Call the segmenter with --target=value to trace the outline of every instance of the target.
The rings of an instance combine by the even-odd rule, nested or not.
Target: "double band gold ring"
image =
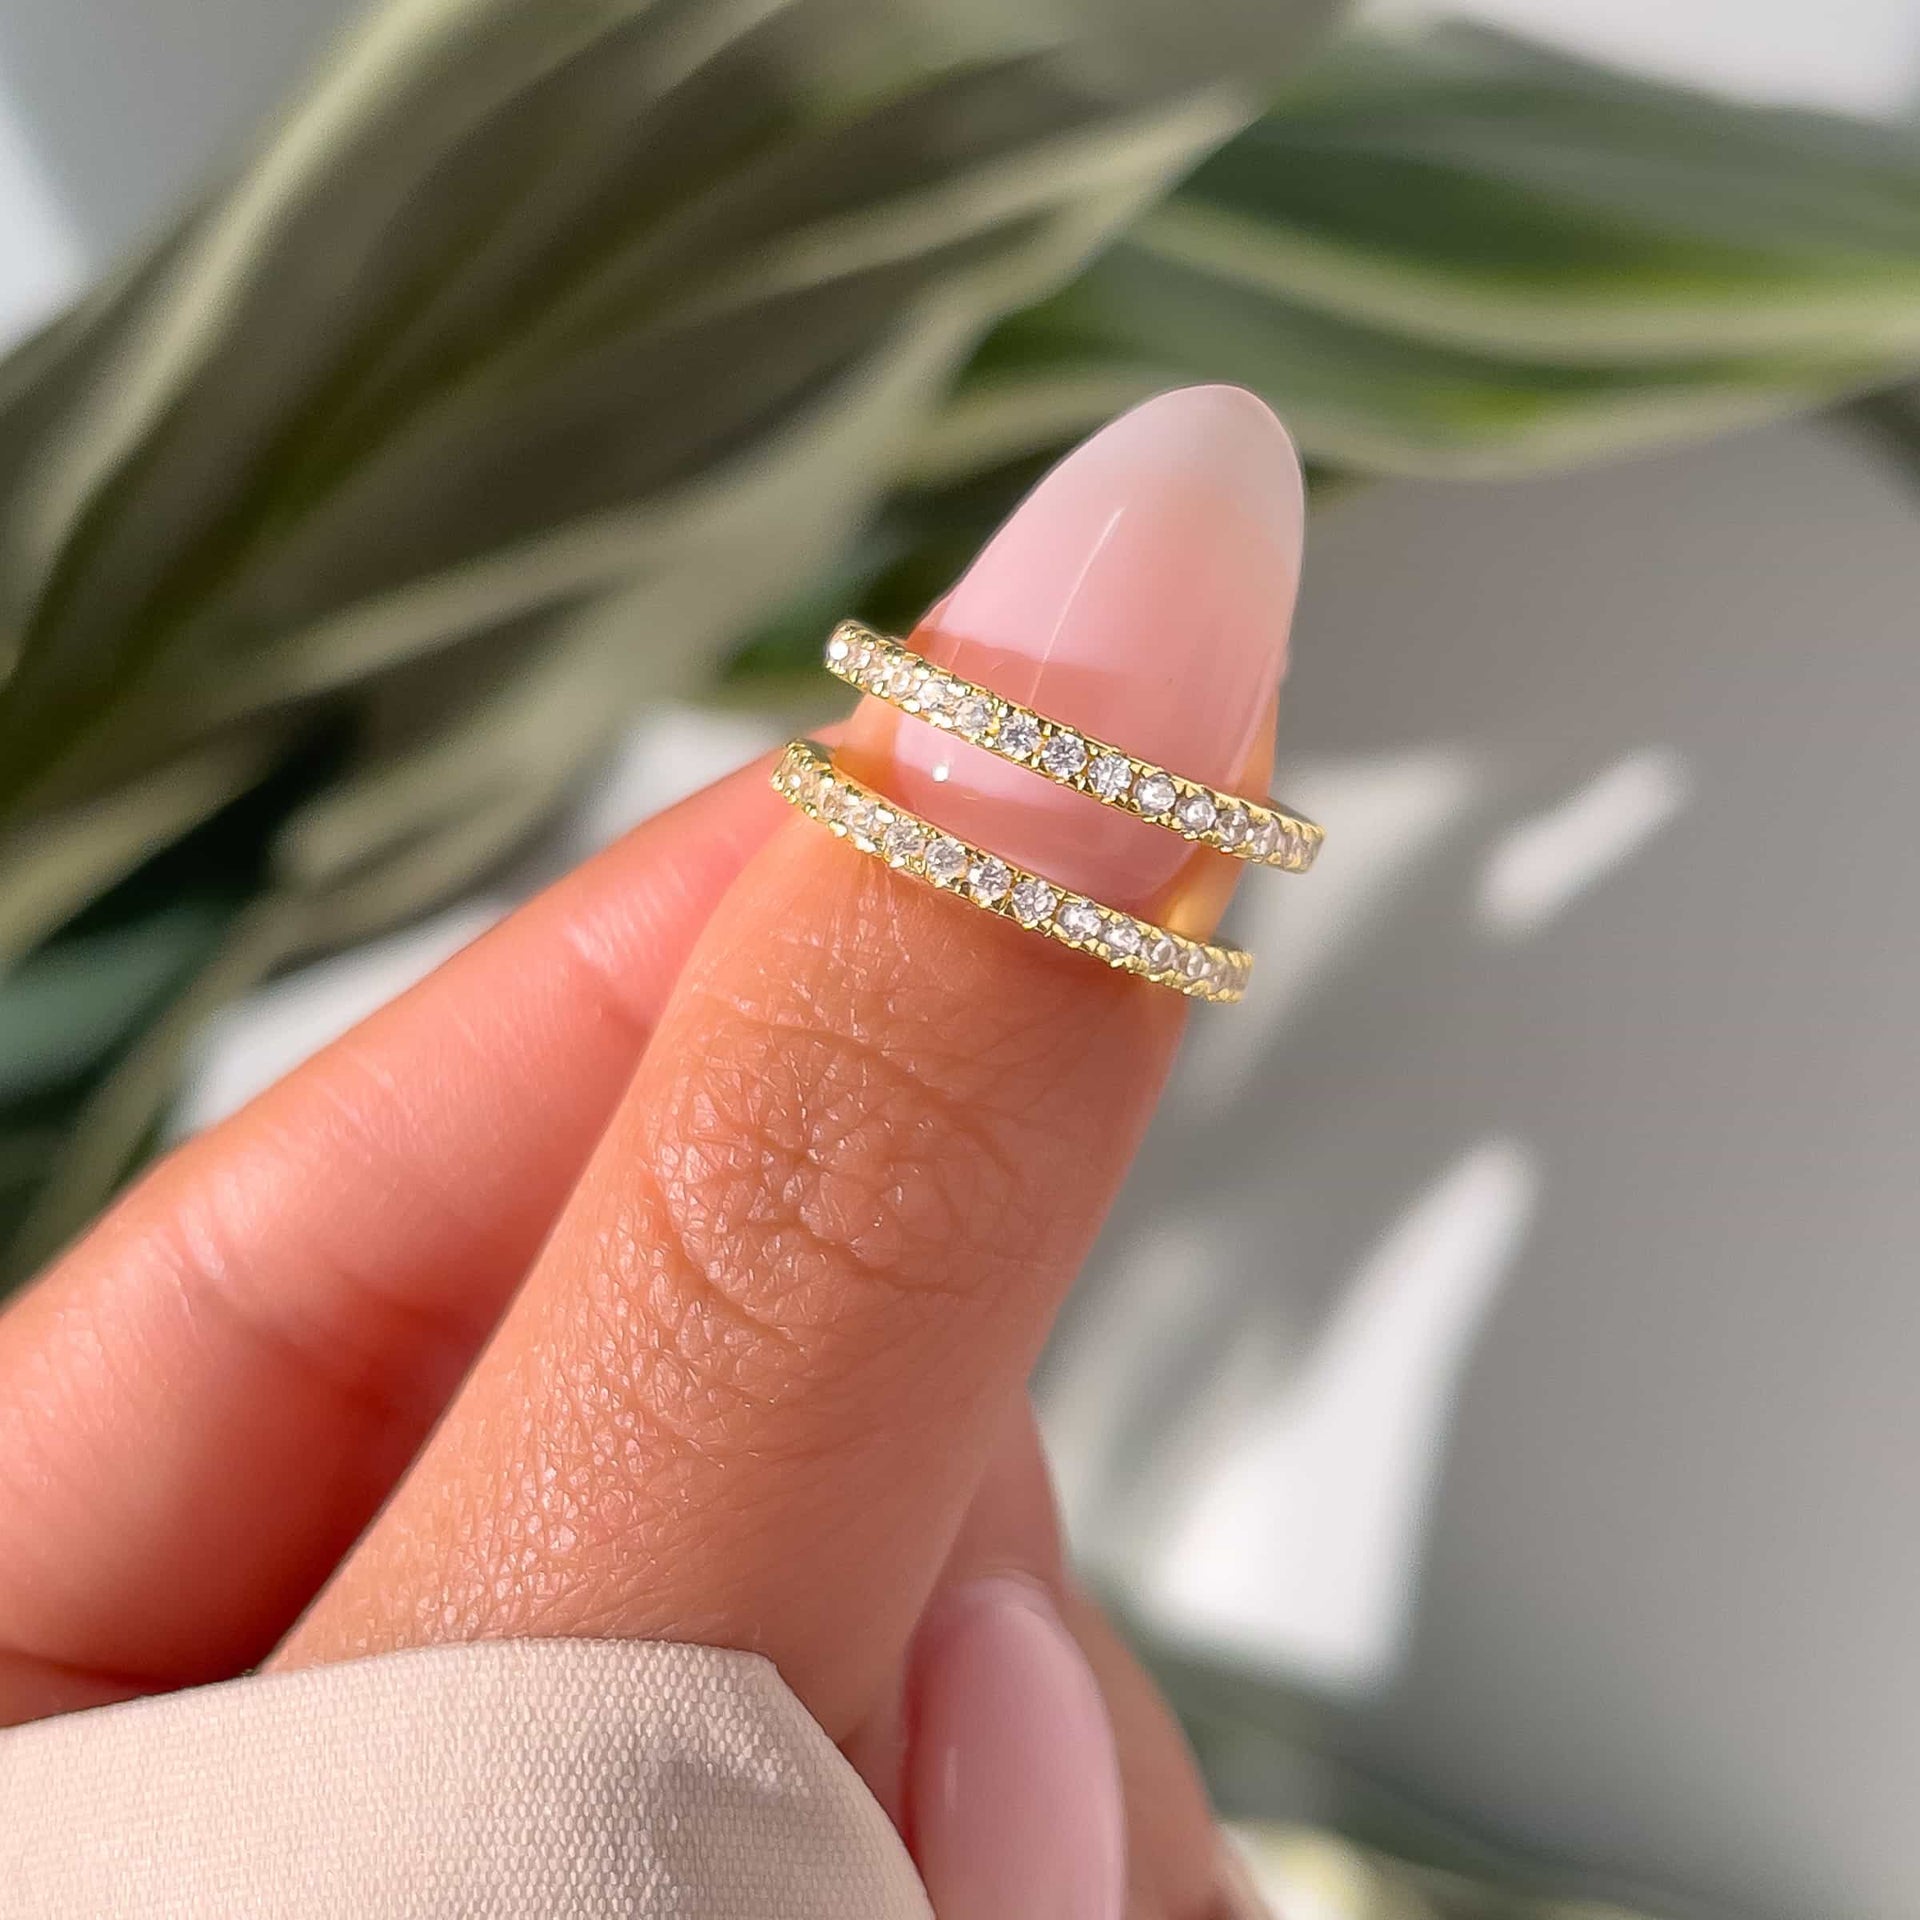
[[[936,666],[900,642],[851,620],[837,625],[825,646],[828,670],[862,691],[1060,784],[1215,851],[1285,871],[1302,873],[1313,864],[1325,834],[1306,817],[1269,801],[1244,798],[1182,777]],[[774,788],[800,811],[889,867],[1117,968],[1202,1000],[1227,1004],[1243,997],[1253,956],[1238,948],[1202,941],[1093,900],[959,839],[848,775],[814,742],[797,739],[784,750],[773,775]]]

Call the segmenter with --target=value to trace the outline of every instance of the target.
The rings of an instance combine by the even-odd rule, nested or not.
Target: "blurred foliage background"
[[[0,1240],[16,1279],[90,1217],[148,1145],[204,1013],[295,958],[360,940],[471,887],[579,791],[646,701],[734,685],[774,699],[802,680],[829,612],[910,624],[1037,470],[1098,419],[1163,385],[1202,378],[1246,382],[1289,419],[1321,487],[1382,474],[1506,475],[1589,460],[1890,388],[1920,362],[1920,152],[1901,132],[1695,97],[1463,27],[1343,33],[1332,0],[1061,0],[1051,6],[899,0],[390,0],[371,11],[251,160],[118,276],[0,366]]]
[[[300,958],[363,940],[474,887],[582,791],[646,703],[671,695],[792,699],[830,615],[910,625],[1044,464],[1110,412],[1171,383],[1226,378],[1258,389],[1291,423],[1322,492],[1385,475],[1508,476],[1600,459],[1810,408],[1840,406],[1920,461],[1920,147],[1905,131],[1733,104],[1605,71],[1480,29],[1360,30],[1313,0],[385,0],[278,118],[259,151],[120,272],[0,367],[0,1285],[25,1275],[91,1215],[155,1140],[187,1041],[210,1010]],[[1412,1915],[1547,1911],[1481,1881],[1311,1853],[1309,1869],[1374,1887],[1343,1912]]]

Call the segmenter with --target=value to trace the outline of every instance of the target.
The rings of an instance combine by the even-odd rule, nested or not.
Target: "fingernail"
[[[1117,418],[1058,464],[1036,487],[914,637],[914,646],[959,675],[1192,779],[1225,788],[1265,784],[1301,551],[1303,489],[1295,449],[1277,419],[1257,397],[1239,388],[1208,385],[1166,393]],[[994,756],[946,731],[866,699],[848,731],[848,761],[911,809],[971,841],[1112,905],[1154,914],[1208,873],[1198,893],[1222,905],[1235,863]]]
[[[909,1829],[916,1859],[938,1920],[1121,1920],[1126,1896],[1125,1832],[1117,1754],[1102,1694],[1080,1649],[1037,1584],[997,1575],[962,1586],[930,1619],[917,1645],[908,1776]]]
[[[1229,1836],[1223,1834],[1220,1839],[1217,1875],[1220,1890],[1219,1909],[1221,1920],[1274,1920],[1273,1911],[1258,1888],[1249,1865],[1238,1847]]]

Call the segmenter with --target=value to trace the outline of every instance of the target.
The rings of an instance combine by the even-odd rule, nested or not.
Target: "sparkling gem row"
[[[837,626],[824,649],[828,669],[850,684],[1016,763],[1033,767],[1051,779],[1175,831],[1185,838],[1240,858],[1297,873],[1310,868],[1325,835],[1314,822],[1184,779],[999,697],[984,688],[938,669],[903,645],[850,620]]]
[[[1244,951],[1194,940],[1079,895],[947,834],[836,769],[819,746],[796,740],[785,751],[773,772],[773,787],[802,811],[889,866],[1121,969],[1208,1001],[1231,1002],[1242,998],[1253,961]]]

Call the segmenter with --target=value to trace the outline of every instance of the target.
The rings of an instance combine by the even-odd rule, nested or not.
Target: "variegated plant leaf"
[[[1261,392],[1290,423],[1318,486],[1374,475],[1511,476],[1632,453],[1874,393],[1920,366],[1920,142],[1910,129],[1746,106],[1619,74],[1475,27],[1344,36],[1259,122],[1216,152],[1068,287],[999,326],[913,444],[892,493],[834,575],[834,598],[884,625],[913,617],[1051,457],[1120,408],[1184,380],[1235,379]],[[793,672],[811,653],[813,599],[758,632],[738,663],[749,674]],[[1907,403],[1870,400],[1856,410],[1912,468],[1920,454]]]
[[[566,0],[391,0],[371,13],[249,170],[83,316],[50,330],[0,383],[0,898],[17,898],[15,950],[142,855],[123,796],[165,795],[174,831],[234,797],[211,774],[249,751],[312,757],[332,769],[259,848],[268,888],[235,950],[257,969],[312,943],[359,937],[471,882],[548,817],[642,701],[710,681],[717,659],[844,544],[987,325],[1066,280],[1123,222],[1259,110],[1262,89],[1332,0],[1198,0],[1170,40],[1164,15],[1133,0]],[[160,1039],[126,1061],[79,1122],[84,1179],[57,1178],[26,1239],[36,1253],[100,1198],[102,1174],[142,1132],[167,1054]]]
[[[1263,122],[1197,169],[1176,203],[1144,222],[1159,250],[1203,263],[1227,255],[1241,278],[1319,311],[1438,344],[1549,364],[1708,363],[1779,358],[1882,363],[1920,355],[1920,141],[1910,128],[1864,124],[1837,115],[1751,106],[1624,74],[1489,31],[1455,24],[1414,34],[1356,36],[1328,53]]]
[[[1116,406],[1177,378],[1236,378],[1260,389],[1287,418],[1310,456],[1353,471],[1482,475],[1544,470],[1706,434],[1818,405],[1896,379],[1920,362],[1920,142],[1910,130],[1730,103],[1549,53],[1487,30],[1447,26],[1411,34],[1352,36],[1321,61],[1264,119],[1215,154],[1070,288],[1002,327],[918,449],[912,473],[934,483],[1057,446]]]
[[[811,465],[816,550],[884,478],[886,457],[988,318],[1057,282],[1138,205],[1248,116],[1254,104],[1230,73],[1169,82],[1098,45],[1099,6],[1065,10],[1084,38],[1057,38],[1062,21],[1016,6],[921,9],[890,0],[612,0],[560,7],[397,0],[377,13],[234,191],[213,202],[131,297],[141,304],[84,388],[41,433],[0,527],[11,672],[0,690],[0,818],[81,798],[174,751],[202,719],[368,677],[386,655],[453,643],[504,618],[620,587],[646,568],[709,563],[687,529],[738,523],[774,464]],[[1244,37],[1251,0],[1191,9],[1192,44],[1205,45],[1210,14]],[[865,414],[867,431],[808,431],[836,402]],[[833,442],[859,471],[822,466]],[[661,652],[699,657],[663,632]]]

